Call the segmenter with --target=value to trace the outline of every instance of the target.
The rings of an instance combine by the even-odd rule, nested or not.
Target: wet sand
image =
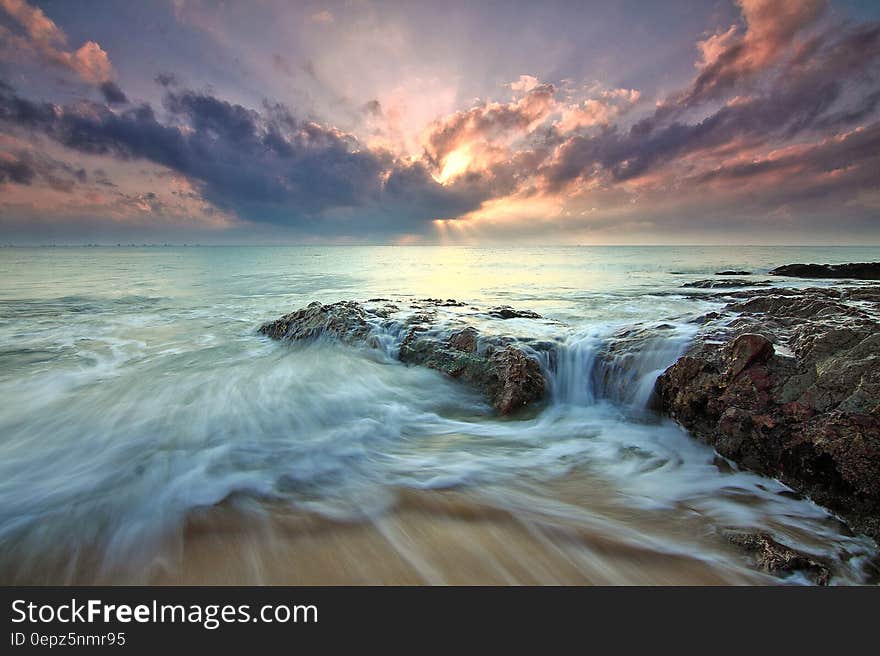
[[[609,501],[605,491],[594,480],[590,486],[578,478],[554,482],[554,495],[539,502],[525,489],[441,491],[396,490],[385,513],[356,520],[335,520],[278,503],[242,498],[192,512],[182,528],[165,537],[151,558],[110,565],[98,556],[98,549],[80,549],[59,554],[55,562],[20,560],[14,570],[0,573],[3,582],[26,584],[283,585],[633,585],[702,585],[775,583],[779,581],[752,569],[747,558],[719,536],[707,532],[699,517],[684,522],[679,513],[636,512]],[[670,546],[687,534],[695,550],[688,554]]]
[[[151,581],[158,584],[274,584],[295,585],[402,584],[480,585],[693,584],[758,583],[767,581],[756,572],[734,571],[679,554],[663,553],[579,527],[526,518],[481,503],[469,494],[450,492],[402,492],[393,510],[380,518],[362,522],[338,522],[277,508],[260,520],[223,507],[208,511],[190,521],[173,566],[156,573]]]

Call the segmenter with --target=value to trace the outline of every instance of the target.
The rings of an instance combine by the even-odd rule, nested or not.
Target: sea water
[[[773,280],[774,285],[815,286],[834,282],[768,278],[768,269],[786,263],[880,260],[878,248],[724,247],[558,247],[532,248],[307,246],[303,247],[63,247],[0,249],[0,567],[12,581],[45,562],[66,562],[87,548],[101,566],[150,562],[194,510],[242,497],[275,502],[336,520],[371,522],[386,513],[395,490],[475,490],[514,516],[538,513],[630,545],[699,559],[725,573],[747,571],[747,558],[707,538],[730,529],[760,530],[835,563],[836,582],[866,581],[877,546],[865,537],[851,535],[836,518],[774,480],[737,469],[675,425],[647,410],[655,378],[685,350],[696,329],[693,318],[724,305],[709,289],[704,294],[680,286],[726,269],[747,269],[751,281]],[[543,320],[474,318],[483,332],[557,341],[548,401],[515,417],[497,417],[480,393],[429,369],[402,365],[385,352],[325,342],[294,345],[272,341],[256,332],[260,324],[314,301],[365,300],[375,296],[402,303],[423,298],[455,298],[471,309],[505,305],[538,312]],[[635,361],[608,364],[597,374],[596,353],[627,326],[656,332]],[[583,480],[583,499],[558,493],[558,481]],[[606,581],[639,581],[610,572]],[[666,530],[678,524],[697,527],[686,531]]]

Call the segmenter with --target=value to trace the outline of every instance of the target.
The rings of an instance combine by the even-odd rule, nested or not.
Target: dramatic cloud
[[[555,125],[558,131],[566,133],[578,130],[585,127],[591,127],[599,125],[610,125],[612,121],[628,111],[639,101],[641,95],[638,90],[630,89],[617,89],[609,91],[602,91],[599,98],[589,98],[577,104],[568,106],[563,110],[561,118]]]
[[[357,209],[357,221],[373,220],[372,224],[355,225],[347,221],[346,227],[356,233],[379,227],[385,231],[406,230],[438,218],[458,216],[478,206],[485,194],[474,179],[449,188],[440,186],[421,163],[397,162],[389,152],[364,150],[353,136],[314,123],[297,119],[284,106],[267,104],[260,112],[195,91],[169,92],[165,98],[166,123],[159,120],[152,106],[143,105],[116,113],[107,106],[89,102],[63,106],[28,101],[5,89],[0,96],[0,122],[49,137],[69,149],[91,155],[108,156],[123,160],[142,159],[164,166],[198,183],[203,197],[219,208],[254,221],[298,226],[324,218],[328,225],[314,224],[313,229],[333,231],[333,220],[348,220]]]
[[[814,145],[794,146],[773,152],[765,157],[746,162],[727,164],[695,176],[688,183],[719,195],[724,194],[739,196],[752,193],[758,185],[765,190],[762,201],[773,200],[780,206],[806,205],[833,197],[842,204],[861,205],[869,190],[877,188],[877,172],[880,168],[880,121],[865,128],[860,128]]]
[[[483,103],[473,108],[436,121],[429,129],[425,139],[425,156],[438,173],[438,179],[445,182],[470,170],[484,168],[507,157],[507,148],[517,139],[527,136],[546,119],[555,107],[555,90],[553,85],[543,84],[530,87],[521,98],[509,103]]]
[[[659,107],[653,116],[639,121],[627,130],[612,129],[598,135],[573,137],[560,146],[554,159],[541,172],[550,187],[556,189],[584,177],[605,177],[611,182],[627,181],[664,168],[669,172],[684,158],[698,154],[708,159],[713,152],[728,147],[733,155],[764,146],[774,146],[802,136],[849,128],[875,113],[880,97],[880,83],[875,72],[880,53],[880,25],[865,25],[846,31],[831,29],[811,41],[809,58],[798,52],[774,72],[763,90],[735,97],[700,121],[689,123],[671,120],[670,101],[678,102],[675,108],[684,109],[692,106],[698,96],[691,92],[674,96]],[[731,91],[737,88],[733,78],[724,82]],[[780,32],[791,36],[793,29]],[[699,162],[687,162],[696,167]],[[766,61],[766,53],[759,61]],[[776,52],[779,45],[769,51]]]
[[[76,50],[66,50],[67,38],[64,32],[38,8],[30,6],[25,0],[0,0],[0,8],[15,22],[24,33],[15,33],[0,24],[0,57],[17,62],[30,57],[37,57],[51,65],[63,67],[72,71],[88,84],[99,85],[109,81],[113,75],[113,68],[106,52],[95,41],[88,41]]]
[[[757,76],[775,64],[798,43],[797,38],[822,15],[826,7],[826,0],[738,0],[746,26],[744,33],[735,24],[723,32],[719,32],[697,44],[701,54],[698,75],[689,89],[676,99],[679,104],[686,107],[714,98],[736,86]]]
[[[824,0],[747,0],[706,6],[672,45],[657,10],[629,11],[604,43],[650,41],[639,59],[597,55],[586,41],[559,37],[586,9],[561,3],[551,11],[504,22],[489,6],[448,13],[415,3],[400,7],[330,2],[306,8],[269,0],[257,9],[195,2],[128,6],[130,25],[160,14],[172,23],[180,53],[166,53],[164,32],[149,61],[113,37],[114,16],[70,26],[79,13],[69,8],[52,17],[23,0],[0,0],[0,63],[24,65],[28,56],[40,63],[25,76],[13,65],[2,69],[11,86],[0,82],[0,228],[77,221],[89,225],[228,230],[233,234],[286,235],[296,239],[459,240],[671,240],[751,231],[755,234],[827,234],[836,218],[853,238],[880,236],[880,10],[850,18]],[[93,40],[71,49],[61,24],[70,35],[91,35],[108,45],[125,76],[120,81],[105,51]],[[590,15],[601,27],[615,14],[598,2]],[[84,90],[56,71],[69,70],[95,88]],[[432,37],[447,28],[450,44]],[[582,62],[596,60],[588,75]]]
[[[87,174],[83,168],[73,166],[53,158],[45,153],[37,151],[14,139],[2,138],[0,142],[0,186],[5,183],[29,186],[39,180],[53,190],[69,193],[76,184],[86,182]]]

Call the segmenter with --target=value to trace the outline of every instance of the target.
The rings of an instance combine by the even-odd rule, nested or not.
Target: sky
[[[751,0],[576,2],[458,2],[141,0],[137,2],[0,0],[0,243],[124,243],[659,244],[880,244],[880,2],[815,0]]]

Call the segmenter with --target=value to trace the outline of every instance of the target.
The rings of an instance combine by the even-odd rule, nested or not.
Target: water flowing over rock
[[[766,533],[748,533],[730,532],[727,536],[728,540],[752,555],[758,568],[770,574],[777,576],[782,576],[796,572],[804,573],[814,583],[818,585],[828,585],[831,574],[829,565],[820,559],[782,544]]]
[[[719,453],[750,469],[775,477],[845,517],[855,529],[880,538],[880,323],[876,320],[880,306],[880,287],[740,291],[719,318],[707,321],[690,351],[659,377],[656,388],[660,407],[695,435],[713,445]]]
[[[780,266],[770,271],[771,275],[819,279],[847,279],[880,280],[880,261],[870,263],[852,263],[835,265],[829,264],[793,264]]]
[[[880,313],[880,288],[864,286],[847,288],[779,289],[733,289],[701,295],[727,304],[692,321],[647,322],[627,327],[606,326],[589,333],[568,333],[555,337],[521,337],[490,332],[502,324],[526,330],[526,323],[492,321],[506,317],[450,299],[344,301],[326,305],[314,303],[262,326],[259,330],[272,338],[299,341],[327,338],[355,346],[377,349],[405,364],[431,368],[482,391],[498,413],[506,415],[544,400],[556,406],[611,403],[631,417],[651,420],[653,409],[669,415],[694,435],[745,468],[775,477],[844,517],[854,530],[880,537],[880,332],[876,316]],[[779,541],[779,537],[741,527],[727,539],[753,557],[757,567],[773,575],[787,576],[796,571],[817,584],[827,583],[831,569],[822,559]],[[510,309],[509,316],[526,317],[554,330],[559,324]]]
[[[467,383],[483,391],[499,413],[506,415],[543,398],[546,384],[540,363],[532,349],[510,338],[481,335],[472,325],[453,329],[448,322],[440,321],[430,306],[445,308],[460,308],[466,304],[452,300],[426,299],[412,304],[413,311],[403,312],[385,299],[374,299],[386,305],[375,307],[351,301],[343,301],[326,305],[316,302],[260,327],[260,332],[274,339],[302,341],[328,337],[347,344],[368,346],[394,352],[401,362],[431,368]],[[529,316],[535,313],[525,313],[520,316]]]
[[[651,408],[656,378],[684,352],[695,330],[690,326],[674,326],[670,324],[646,324],[615,330],[609,334],[593,333],[572,336],[548,352],[549,359],[546,368],[550,373],[550,385],[554,400],[560,403],[578,405],[590,405],[604,400],[617,403],[633,415],[640,415]]]

